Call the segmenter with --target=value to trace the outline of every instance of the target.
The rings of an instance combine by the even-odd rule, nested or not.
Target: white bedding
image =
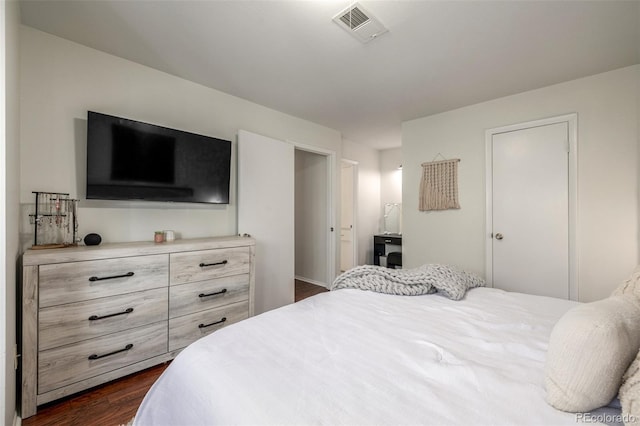
[[[137,413],[134,425],[196,425],[259,424],[395,425],[399,424],[466,425],[576,425],[576,415],[555,410],[544,401],[543,372],[547,343],[552,327],[562,314],[576,304],[569,301],[482,288],[469,290],[463,301],[453,301],[439,295],[399,296],[347,289],[324,293],[224,328],[192,344],[179,355],[149,391]]]

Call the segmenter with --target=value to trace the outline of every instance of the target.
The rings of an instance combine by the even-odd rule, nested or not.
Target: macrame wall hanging
[[[420,186],[419,210],[424,211],[454,209],[460,209],[458,197],[458,164],[461,159],[449,159],[451,160],[435,161],[422,163],[422,176]]]

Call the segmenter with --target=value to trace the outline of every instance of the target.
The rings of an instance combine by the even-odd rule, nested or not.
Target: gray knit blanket
[[[391,269],[383,267],[370,265],[358,266],[347,271],[338,276],[332,284],[329,290],[336,290],[346,288],[352,288],[396,295],[424,295],[438,292],[452,300],[461,300],[468,289],[485,286],[485,281],[476,275],[447,265],[433,264],[427,264],[413,269]]]

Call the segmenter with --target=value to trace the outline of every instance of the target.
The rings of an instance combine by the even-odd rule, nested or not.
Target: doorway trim
[[[341,163],[351,164],[353,177],[352,182],[353,187],[352,192],[352,247],[353,265],[354,267],[359,265],[358,256],[358,234],[357,229],[358,207],[357,196],[358,198],[358,172],[359,162],[343,158],[342,157]],[[342,196],[341,201],[342,203]]]
[[[578,242],[577,228],[578,222],[577,206],[578,148],[577,143],[578,123],[577,112],[564,115],[526,122],[485,130],[485,159],[486,189],[485,262],[486,282],[493,288],[493,252],[492,245],[493,215],[493,184],[492,143],[493,135],[566,122],[568,126],[568,189],[569,193],[568,206],[568,239],[569,257],[568,261],[569,275],[569,299],[579,301]]]
[[[336,268],[336,235],[340,234],[334,231],[337,229],[336,222],[335,201],[334,197],[336,184],[336,152],[331,150],[315,146],[305,144],[290,140],[286,140],[294,146],[294,149],[321,155],[326,157],[327,185],[326,203],[327,207],[326,239],[327,253],[326,277],[327,281],[326,286],[329,287],[337,275]]]

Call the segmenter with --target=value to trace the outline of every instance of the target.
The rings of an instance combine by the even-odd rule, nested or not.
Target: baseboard
[[[20,416],[19,416],[17,411],[15,412],[14,413],[13,426],[21,426],[22,422],[22,420]]]
[[[315,280],[295,275],[297,276],[293,277],[297,280],[303,281],[308,283],[326,288],[329,288],[328,284]]]

